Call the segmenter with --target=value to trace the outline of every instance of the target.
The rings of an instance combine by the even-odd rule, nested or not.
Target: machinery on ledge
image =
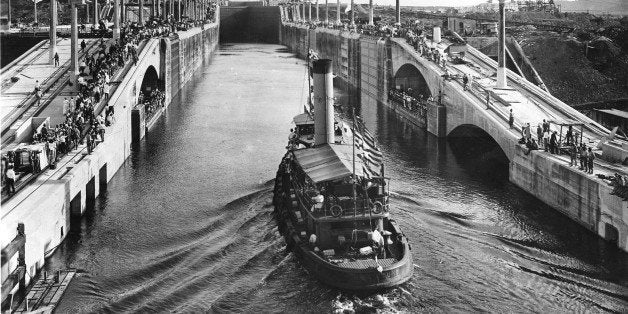
[[[404,283],[412,277],[413,265],[409,243],[397,224],[390,216],[388,195],[381,154],[368,130],[354,118],[352,127],[335,118],[333,106],[333,79],[331,71],[331,60],[324,59],[313,62],[314,84],[314,118],[308,112],[309,120],[302,115],[295,116],[295,125],[307,123],[307,129],[312,127],[310,120],[314,119],[314,137],[305,140],[297,134],[291,134],[288,149],[279,167],[275,181],[273,203],[275,207],[274,215],[288,246],[301,260],[310,273],[325,284],[346,290],[372,290],[391,287]]]

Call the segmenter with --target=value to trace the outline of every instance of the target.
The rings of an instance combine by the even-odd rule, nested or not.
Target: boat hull
[[[276,181],[274,198],[275,210],[275,218],[278,223],[280,231],[283,235],[289,248],[294,252],[308,272],[320,281],[328,285],[345,290],[378,290],[397,286],[407,281],[412,277],[414,268],[412,260],[410,247],[405,236],[401,235],[401,244],[405,253],[400,260],[391,265],[382,267],[381,272],[375,267],[351,268],[341,267],[325,259],[311,250],[307,243],[302,240],[289,217],[288,211],[292,210],[290,201],[283,198],[290,191],[284,191],[281,182],[282,172],[280,168]]]
[[[409,280],[413,274],[413,265],[411,261],[407,260],[402,260],[391,267],[384,268],[380,273],[376,268],[356,269],[351,269],[339,267],[322,259],[310,251],[302,245],[294,246],[294,251],[301,259],[303,265],[307,268],[310,273],[320,281],[328,285],[345,290],[376,290],[393,287],[401,284]],[[405,257],[409,257],[408,253]]]

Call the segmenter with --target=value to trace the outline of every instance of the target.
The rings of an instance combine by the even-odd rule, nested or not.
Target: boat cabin
[[[314,142],[315,127],[314,116],[309,113],[303,113],[294,117],[293,121],[295,125],[295,130],[299,143],[309,148]],[[334,126],[335,134],[335,143],[341,143],[346,142],[343,135],[348,131],[344,131],[346,127],[343,122],[339,119],[335,118]]]
[[[297,150],[292,151],[291,180],[295,191],[298,211],[294,213],[297,220],[303,220],[308,235],[316,234],[316,246],[322,250],[349,246],[356,247],[362,247],[371,243],[371,232],[376,229],[384,230],[385,221],[388,217],[388,197],[385,191],[385,181],[382,177],[366,178],[363,169],[364,165],[360,157],[353,158],[353,145],[325,144],[317,147]],[[362,150],[356,148],[355,155],[359,154]],[[356,182],[352,179],[355,172]]]

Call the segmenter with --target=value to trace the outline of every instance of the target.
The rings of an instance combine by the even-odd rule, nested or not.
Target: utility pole
[[[312,20],[312,4],[311,0],[308,0],[308,21],[311,22]]]
[[[34,6],[34,24],[38,24],[38,20],[37,7],[37,0],[33,0]]]
[[[369,0],[369,25],[374,25],[373,16],[374,15],[373,0]]]
[[[318,22],[320,21],[319,16],[319,0],[316,0],[316,21]]]
[[[178,21],[181,21],[181,15],[182,17],[181,11],[182,9],[181,4],[181,0],[179,0],[178,3],[178,12],[177,17],[178,15]]]
[[[339,24],[341,23],[340,12],[340,0],[337,0],[337,12],[336,23]]]
[[[138,13],[139,25],[142,26],[144,25],[144,9],[143,11],[144,5],[144,0],[139,0],[138,5]]]
[[[71,52],[70,75],[70,80],[76,89],[77,82],[78,72],[78,32],[77,13],[76,0],[70,0],[71,4]]]
[[[10,29],[11,25],[11,0],[8,0],[8,26]]]
[[[127,10],[126,9],[125,0],[121,0],[120,7],[120,13],[121,11],[120,17],[121,23],[126,23],[126,14]]]
[[[506,88],[507,84],[507,78],[505,60],[506,55],[505,50],[505,0],[499,0],[499,12],[498,35],[498,58],[497,81],[497,88]]]
[[[354,26],[355,24],[355,15],[354,4],[354,0],[351,0],[351,18],[350,25]]]
[[[97,0],[93,0],[94,4],[93,10],[94,8],[93,15],[94,15],[93,22],[94,27],[97,28],[98,26],[99,15],[98,12],[98,4]]]
[[[401,23],[400,12],[400,0],[396,0],[396,13],[395,15],[396,23]]]
[[[57,39],[56,33],[58,20],[57,15],[57,0],[50,0],[50,17],[49,38],[50,42],[49,59],[49,64],[54,65],[54,57],[57,51],[56,45]]]
[[[119,40],[120,38],[120,0],[112,0],[114,5],[114,19],[113,36],[114,40]]]

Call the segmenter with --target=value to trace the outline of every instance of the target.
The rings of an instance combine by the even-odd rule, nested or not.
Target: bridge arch
[[[391,85],[395,84],[395,78],[398,73],[403,74],[407,74],[409,72],[414,73],[415,77],[420,77],[421,81],[430,92],[429,94],[435,97],[438,95],[442,88],[442,77],[437,65],[426,59],[418,56],[418,53],[402,39],[395,38],[397,39],[391,39],[391,53],[390,64],[392,80]]]
[[[149,65],[146,69],[144,73],[141,85],[140,90],[144,95],[148,95],[156,89],[163,91],[163,80],[160,80],[158,73],[156,69],[153,65]]]
[[[425,78],[418,68],[414,65],[410,63],[406,63],[398,68],[394,76],[394,80],[395,88],[400,89],[410,94],[411,96],[418,97],[421,95],[425,97],[434,96],[431,91]]]
[[[502,156],[510,161],[513,156],[514,144],[511,138],[502,136],[495,128],[484,128],[474,124],[464,123],[448,129],[449,131],[446,137],[455,138],[469,138],[474,140],[472,141],[466,141],[466,145],[486,146],[484,147],[493,146],[498,147],[499,151],[494,153]]]

